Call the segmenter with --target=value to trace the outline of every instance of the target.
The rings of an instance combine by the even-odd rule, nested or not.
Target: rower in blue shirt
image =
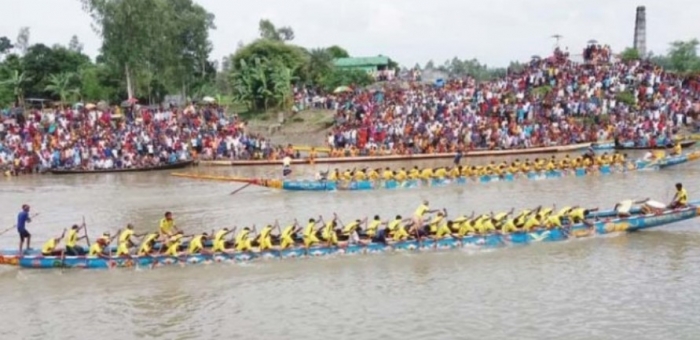
[[[19,249],[19,254],[22,254],[24,241],[26,238],[26,249],[30,249],[31,234],[26,230],[26,224],[31,222],[31,217],[29,216],[30,206],[25,203],[22,207],[22,211],[18,214],[17,221],[17,230],[19,234],[20,238]]]

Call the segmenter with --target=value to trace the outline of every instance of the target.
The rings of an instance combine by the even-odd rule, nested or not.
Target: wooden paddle
[[[248,183],[246,184],[240,188],[237,189],[230,193],[230,195],[233,195],[240,191],[241,191],[251,185],[252,185],[252,183]]]

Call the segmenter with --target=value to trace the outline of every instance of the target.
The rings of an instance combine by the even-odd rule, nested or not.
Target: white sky
[[[647,49],[656,52],[665,52],[670,41],[700,37],[697,15],[700,11],[700,0],[647,0],[646,4],[638,0],[428,0],[194,0],[216,15],[217,29],[209,34],[214,46],[212,58],[219,59],[234,52],[239,41],[248,42],[257,37],[257,24],[260,18],[268,18],[278,26],[291,26],[295,31],[295,43],[307,47],[320,47],[337,44],[345,48],[354,56],[386,55],[409,67],[432,59],[438,64],[457,55],[460,59],[475,58],[494,66],[506,66],[510,60],[527,60],[533,55],[546,55],[554,45],[553,34],[563,34],[562,47],[568,46],[572,54],[578,54],[589,39],[610,44],[616,51],[632,45],[635,7],[643,4],[647,9]],[[31,43],[66,44],[74,33],[84,45],[84,51],[93,57],[98,53],[100,39],[91,29],[89,16],[83,12],[79,0],[0,0],[0,34],[14,41],[21,26],[31,27]]]

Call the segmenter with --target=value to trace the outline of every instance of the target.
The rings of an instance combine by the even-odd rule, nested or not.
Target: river
[[[380,339],[697,339],[700,329],[700,231],[693,220],[643,232],[556,243],[483,251],[457,251],[417,254],[396,254],[149,269],[99,271],[21,270],[10,267],[0,268],[3,316],[0,326],[0,339],[75,339],[91,337],[102,339]],[[698,197],[700,164],[689,164],[662,171],[586,178],[579,178],[373,192],[291,193],[249,188],[231,196],[234,185],[177,178],[160,173],[71,176],[27,176],[0,180],[0,219],[3,229],[13,224],[21,203],[28,203],[40,214],[30,226],[35,248],[84,217],[93,238],[103,231],[114,231],[131,222],[141,231],[154,229],[165,210],[173,211],[178,226],[188,231],[273,222],[276,217],[282,222],[337,212],[344,221],[377,213],[387,218],[396,214],[410,215],[421,199],[429,199],[432,207],[446,207],[451,214],[496,211],[553,204],[610,207],[621,199],[650,197],[668,202],[674,182],[683,181],[692,197]],[[199,168],[188,171],[218,174],[262,174],[274,169]],[[17,247],[15,231],[0,236],[0,247]],[[297,170],[304,173],[327,169],[321,166]]]

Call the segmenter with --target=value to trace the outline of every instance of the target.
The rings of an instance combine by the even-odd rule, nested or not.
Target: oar
[[[82,222],[84,230],[84,233],[88,247],[88,249],[91,245],[91,244],[88,233],[87,227],[84,216],[82,218],[83,221]]]
[[[1,232],[0,231],[0,236],[11,230],[16,228],[17,226],[16,224],[6,229]],[[35,215],[30,216],[30,219],[35,217],[39,215],[39,213],[33,214]]]
[[[230,195],[233,195],[242,190],[246,188],[251,185],[252,185],[252,183],[248,183],[246,184],[240,188],[237,189],[230,193]]]
[[[84,216],[82,218],[83,222],[82,222],[84,230],[84,234],[88,245],[88,251],[85,255],[85,265],[87,269],[89,258],[88,260],[88,256],[90,249],[91,246],[88,234],[87,227]]]

